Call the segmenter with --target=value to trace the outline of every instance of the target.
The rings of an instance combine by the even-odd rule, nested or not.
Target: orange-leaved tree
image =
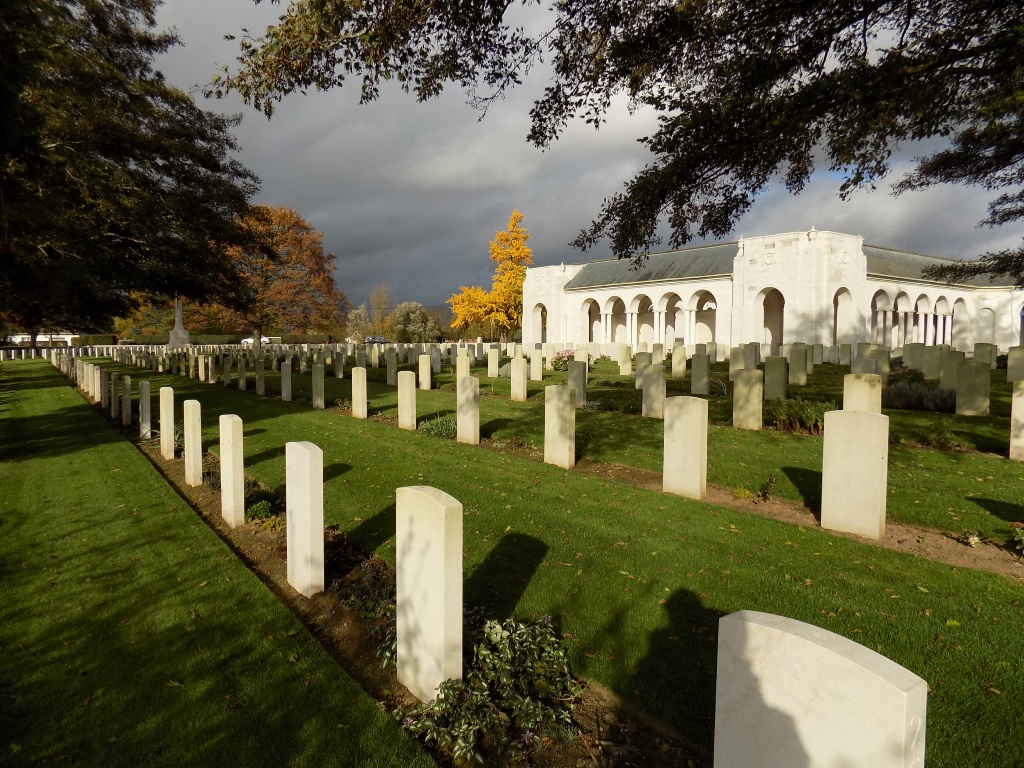
[[[282,206],[257,206],[254,214],[245,221],[254,236],[253,247],[232,247],[228,253],[236,263],[241,278],[234,294],[198,310],[199,314],[207,315],[225,329],[244,329],[253,331],[256,345],[266,330],[301,333],[337,331],[343,326],[350,305],[345,294],[336,288],[333,276],[336,255],[324,252],[321,234],[293,210]]]
[[[523,287],[527,265],[532,264],[532,253],[526,242],[530,236],[528,231],[520,226],[524,216],[514,209],[510,216],[507,229],[496,233],[495,239],[490,242],[490,257],[496,264],[491,291],[487,293],[479,286],[460,286],[460,291],[449,299],[453,314],[452,328],[463,329],[475,324],[491,323],[506,339],[521,327],[523,310]]]

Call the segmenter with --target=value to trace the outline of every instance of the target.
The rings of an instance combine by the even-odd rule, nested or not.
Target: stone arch
[[[892,329],[888,345],[893,349],[902,347],[912,339],[913,330],[912,325],[912,308],[909,296],[906,292],[901,290],[897,294],[894,300],[891,324]]]
[[[703,290],[694,294],[690,301],[690,308],[694,313],[694,344],[714,342],[717,340],[717,298],[709,291]]]
[[[778,289],[769,287],[762,290],[758,295],[758,300],[762,307],[762,314],[763,320],[760,341],[769,345],[771,355],[779,354],[783,342],[784,330],[785,298]]]
[[[837,290],[833,299],[833,344],[837,345],[844,344],[857,344],[857,316],[852,296],[849,290],[844,287]]]
[[[950,344],[949,331],[949,320],[948,316],[950,312],[949,302],[944,296],[940,296],[935,302],[934,309],[935,321],[934,340],[934,344]]]
[[[972,347],[972,337],[966,303],[963,298],[959,298],[954,302],[952,314],[952,327],[951,332],[952,340],[952,344],[960,350],[967,350]],[[976,338],[983,341],[983,334],[979,333]]]
[[[984,307],[977,312],[977,329],[975,341],[985,343],[996,344],[996,316],[994,311],[988,307]]]
[[[932,332],[934,329],[934,318],[931,312],[932,303],[930,298],[925,294],[920,294],[915,301],[914,306],[914,325],[913,342],[932,344]]]
[[[615,343],[629,343],[626,311],[626,307],[624,301],[620,298],[615,296],[608,299],[606,303],[606,311],[609,315],[609,322],[610,324],[609,333],[611,341]]]
[[[602,322],[600,308],[596,300],[592,298],[588,298],[583,301],[580,311],[580,328],[585,341],[589,343],[603,341]]]
[[[881,345],[890,345],[890,340],[891,314],[893,307],[891,299],[885,290],[879,289],[871,298],[871,335],[873,343]]]
[[[655,333],[655,314],[653,302],[646,294],[640,294],[634,298],[631,307],[631,312],[635,314],[635,324],[634,339],[638,350],[641,343],[646,343],[649,350],[656,340]]]
[[[546,306],[542,303],[537,303],[532,310],[533,320],[533,328],[539,331],[540,339],[540,343],[546,343],[548,335],[548,314]]]
[[[681,296],[674,292],[670,292],[663,295],[660,299],[657,306],[658,311],[662,313],[662,320],[661,337],[664,341],[666,351],[671,349],[675,342],[683,340],[686,334],[685,323],[685,316],[683,312]]]

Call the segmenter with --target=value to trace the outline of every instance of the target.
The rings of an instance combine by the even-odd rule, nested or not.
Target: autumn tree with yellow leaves
[[[506,339],[521,327],[523,311],[523,288],[527,265],[532,264],[532,253],[526,242],[530,237],[529,232],[520,226],[524,217],[515,209],[510,216],[507,229],[496,233],[495,239],[489,245],[490,257],[496,264],[491,291],[487,292],[480,286],[460,286],[460,291],[448,299],[453,314],[452,329],[464,329],[474,325],[490,324]]]

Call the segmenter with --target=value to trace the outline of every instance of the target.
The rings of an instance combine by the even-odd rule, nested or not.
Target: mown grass
[[[42,361],[4,363],[0,379],[0,625],[0,765],[72,764],[102,766],[353,766],[434,765],[332,659],[303,626],[172,491],[144,457],[107,424]]]
[[[767,519],[557,469],[540,463],[400,430],[387,423],[358,420],[179,378],[153,377],[175,386],[180,398],[200,398],[212,445],[217,415],[237,412],[246,423],[246,470],[275,489],[283,486],[285,442],[310,439],[325,451],[325,520],[346,530],[359,544],[394,560],[394,490],[401,485],[428,484],[452,494],[465,505],[465,600],[495,615],[554,615],[572,640],[574,667],[706,746],[712,743],[717,619],[739,609],[754,609],[788,616],[832,630],[880,652],[923,677],[929,684],[928,762],[930,766],[1010,766],[1019,764],[1019,702],[1024,694],[1021,633],[1024,605],[1021,586],[1003,577],[948,566]],[[793,454],[813,439],[767,433],[739,433],[719,428],[715,443],[749,464],[745,482],[766,472],[751,448],[763,451],[765,462],[794,464]],[[501,422],[493,434],[531,433],[527,424],[534,404],[511,404],[499,397],[483,397],[481,423]],[[619,422],[619,454],[625,453],[627,435],[657,431],[659,422],[636,418]],[[422,416],[453,408],[451,393],[417,393]],[[372,406],[379,413],[389,414],[394,390],[371,387]],[[946,455],[914,448],[910,456],[943,464]],[[347,384],[334,382],[328,389],[343,395]],[[929,488],[930,498],[946,500],[940,492]],[[889,484],[899,498],[902,481]]]

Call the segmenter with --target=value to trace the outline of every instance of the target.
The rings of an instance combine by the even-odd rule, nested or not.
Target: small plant
[[[944,451],[949,451],[954,450],[960,447],[960,443],[951,429],[950,420],[948,417],[938,417],[933,420],[929,436],[926,442],[930,445]]]
[[[554,354],[551,359],[551,365],[553,370],[564,371],[568,371],[568,363],[575,360],[576,350],[572,349],[565,349]],[[593,363],[594,357],[591,355],[587,355],[587,363]]]
[[[516,434],[512,434],[508,439],[508,444],[510,448],[517,449],[526,447],[526,443],[520,435]]]
[[[214,490],[221,490],[221,474],[219,466],[203,466],[203,483]]]
[[[916,368],[911,368],[900,365],[896,365],[895,359],[888,375],[888,385],[891,386],[894,384],[902,382],[914,384],[924,384],[925,381],[924,372]]]
[[[555,631],[550,616],[543,616],[538,622],[525,623],[510,619],[504,622],[486,621],[470,630],[472,655],[463,680],[448,680],[439,687],[439,695],[434,702],[394,711],[395,716],[411,734],[433,743],[457,763],[493,763],[501,755],[517,756],[541,745],[543,737],[553,738],[572,724],[571,709],[583,689],[571,674],[568,653],[562,637]]]
[[[600,411],[604,409],[604,406],[602,402],[594,400],[587,400],[581,404],[580,408],[584,410],[591,411]]]
[[[286,520],[283,516],[275,515],[264,520],[261,524],[261,528],[268,531],[276,532],[285,530],[287,526]]]
[[[422,424],[418,429],[425,434],[444,439],[455,439],[457,435],[457,418],[453,415],[439,416]]]
[[[1015,521],[1010,523],[1012,529],[1013,541],[1013,545],[1014,549],[1024,551],[1024,523]]]
[[[756,495],[758,500],[762,502],[770,501],[773,497],[774,490],[777,480],[775,473],[771,473],[759,490]]]
[[[734,499],[745,499],[750,498],[752,494],[750,490],[744,487],[737,487],[732,490],[732,495]]]
[[[247,508],[246,513],[249,520],[266,520],[273,516],[273,508],[271,502],[267,498],[254,503]]]
[[[828,411],[836,409],[836,403],[829,401],[805,401],[800,398],[791,399],[774,399],[765,402],[763,407],[764,421],[774,426],[776,430],[788,432],[808,432],[813,435],[822,435],[824,428],[824,414]]]
[[[883,390],[882,397],[882,405],[887,408],[905,410],[923,410],[946,413],[954,413],[956,398],[954,390],[935,387],[923,381],[897,381]]]
[[[966,544],[973,548],[979,546],[982,542],[980,535],[975,531],[966,531],[962,537],[965,544]]]
[[[344,399],[338,399],[335,401],[336,405],[340,410],[347,411],[351,411],[351,401],[346,398]]]

